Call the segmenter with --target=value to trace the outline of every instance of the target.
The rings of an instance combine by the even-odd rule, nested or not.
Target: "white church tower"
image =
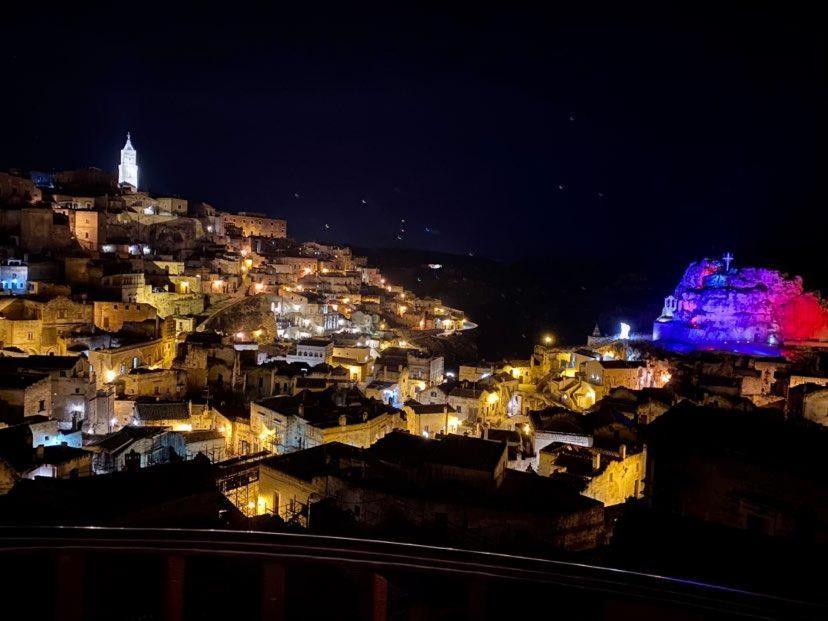
[[[119,184],[128,184],[132,186],[137,190],[138,188],[138,176],[137,153],[132,145],[129,132],[128,131],[126,142],[121,152],[120,164],[118,170],[118,180]]]

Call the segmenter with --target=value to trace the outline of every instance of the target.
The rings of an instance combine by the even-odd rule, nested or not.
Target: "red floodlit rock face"
[[[783,341],[802,340],[828,340],[828,310],[822,302],[812,293],[807,293],[790,300],[777,309],[780,331]]]
[[[828,308],[816,295],[804,291],[801,277],[790,278],[775,270],[748,267],[726,269],[724,262],[706,259],[688,266],[673,296],[676,300],[665,300],[665,310],[654,326],[654,338],[690,344],[749,343],[776,345],[786,341],[817,340],[828,340]]]

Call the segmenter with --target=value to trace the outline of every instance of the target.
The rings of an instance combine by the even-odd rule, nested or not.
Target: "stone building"
[[[182,433],[185,444],[185,453],[184,457],[187,459],[194,459],[199,453],[208,458],[210,462],[220,462],[227,458],[228,454],[227,440],[225,436],[220,430],[195,430]]]
[[[619,387],[625,387],[632,390],[638,390],[648,386],[645,381],[646,363],[642,361],[610,360],[588,360],[583,364],[581,373],[584,381],[591,385],[595,391],[595,397],[596,401],[600,400],[613,389]]]
[[[44,302],[38,302],[38,313],[42,320],[42,333],[40,353],[50,355],[65,354],[61,344],[61,338],[68,333],[76,329],[91,326],[93,315],[93,305],[75,301],[65,296],[56,296]]]
[[[285,520],[314,526],[314,508],[322,501],[331,503],[363,531],[369,530],[375,537],[395,528],[418,532],[420,541],[482,546],[522,545],[537,549],[585,550],[594,548],[605,539],[603,506],[598,502],[584,497],[560,483],[534,474],[507,469],[506,444],[475,438],[450,435],[441,440],[432,440],[406,433],[392,433],[367,450],[334,443],[268,459],[260,465],[259,494],[259,511],[276,513]]]
[[[119,376],[126,374],[129,370],[144,366],[150,367],[155,365],[169,367],[175,355],[175,339],[161,338],[151,340],[109,348],[103,348],[89,351],[87,355],[95,375],[97,388],[103,388],[106,384],[114,382]]]
[[[427,437],[434,437],[439,434],[459,433],[462,422],[454,408],[447,404],[424,405],[413,401],[407,401],[403,407],[403,412],[405,413],[406,427],[410,433]]]
[[[179,399],[183,397],[186,391],[186,372],[178,369],[150,369],[146,367],[140,367],[129,370],[126,374],[121,375],[118,381],[122,388],[122,394],[127,397],[152,397],[168,399]]]
[[[601,502],[606,506],[621,504],[630,499],[639,499],[643,497],[646,468],[646,449],[640,446],[630,450],[624,443],[618,445],[616,450],[594,447],[590,447],[554,442],[541,449],[538,458],[538,473],[570,484],[583,495]]]
[[[53,445],[49,446],[40,446],[35,449],[31,467],[25,474],[26,478],[44,477],[58,479],[73,479],[92,475],[92,461],[93,453],[84,449],[65,445]]]
[[[143,468],[154,465],[166,463],[175,460],[174,456],[183,457],[186,452],[183,436],[179,433],[160,427],[127,426],[122,429],[106,436],[87,445],[87,449],[93,452],[93,471],[97,474],[116,472],[129,468]]]
[[[332,341],[325,339],[313,339],[309,338],[297,342],[295,354],[291,354],[287,356],[288,362],[292,362],[305,363],[311,366],[322,364],[330,364],[333,356],[334,346]]]
[[[51,405],[48,411],[49,415],[58,421],[62,429],[77,429],[85,419],[91,403],[96,398],[95,382],[87,360],[82,356],[64,356],[35,355],[24,357],[0,357],[0,374],[11,375],[20,373],[29,374],[40,374],[49,378],[51,385]]]
[[[155,199],[161,213],[170,214],[180,216],[186,216],[188,212],[188,200],[176,197],[159,197]]]
[[[24,418],[39,415],[50,416],[52,408],[52,383],[49,377],[41,373],[18,373],[0,373],[0,421],[8,423],[19,422]]]
[[[41,341],[43,325],[37,305],[18,299],[1,299],[0,304],[0,341],[4,348],[16,348],[28,354],[39,354],[41,350]]]
[[[125,323],[155,320],[157,315],[155,307],[149,304],[137,302],[107,301],[93,301],[93,307],[94,325],[102,330],[110,332],[119,332]]]
[[[104,214],[95,210],[72,210],[69,215],[70,230],[81,247],[87,250],[93,251],[97,251],[106,238],[106,218]]]
[[[489,407],[488,398],[489,392],[484,388],[478,385],[465,382],[460,382],[450,390],[447,401],[462,419],[473,423],[484,417],[485,410]]]
[[[221,213],[221,218],[225,229],[233,227],[240,231],[242,236],[247,237],[255,236],[258,237],[265,237],[286,238],[286,220],[268,218],[264,214],[251,212],[239,212],[238,214],[226,213]]]
[[[272,397],[251,403],[250,417],[251,429],[255,438],[253,451],[266,450],[276,453],[289,452],[332,442],[340,442],[354,446],[367,447],[394,430],[404,427],[398,410],[374,399],[367,398],[356,389],[342,390],[328,388],[318,392],[304,390],[293,396]]]
[[[584,415],[566,408],[557,406],[553,406],[542,409],[529,412],[529,431],[534,439],[534,452],[537,456],[546,446],[554,443],[569,444],[590,447],[593,443],[593,438]]]
[[[70,479],[91,475],[91,453],[81,448],[64,445],[42,445],[34,440],[30,426],[23,423],[9,427],[0,429],[0,494],[8,493],[13,485],[22,479],[32,479],[39,477]]]

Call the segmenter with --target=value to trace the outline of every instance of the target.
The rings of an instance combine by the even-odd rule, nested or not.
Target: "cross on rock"
[[[734,259],[733,255],[729,252],[727,252],[722,258],[725,263],[725,265],[726,271],[730,271],[730,265],[731,263]]]

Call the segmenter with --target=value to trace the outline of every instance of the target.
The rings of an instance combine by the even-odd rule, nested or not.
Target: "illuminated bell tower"
[[[131,185],[137,190],[138,188],[138,176],[137,153],[132,145],[129,132],[128,131],[126,143],[121,151],[120,165],[118,169],[119,175],[119,185],[125,183]]]

